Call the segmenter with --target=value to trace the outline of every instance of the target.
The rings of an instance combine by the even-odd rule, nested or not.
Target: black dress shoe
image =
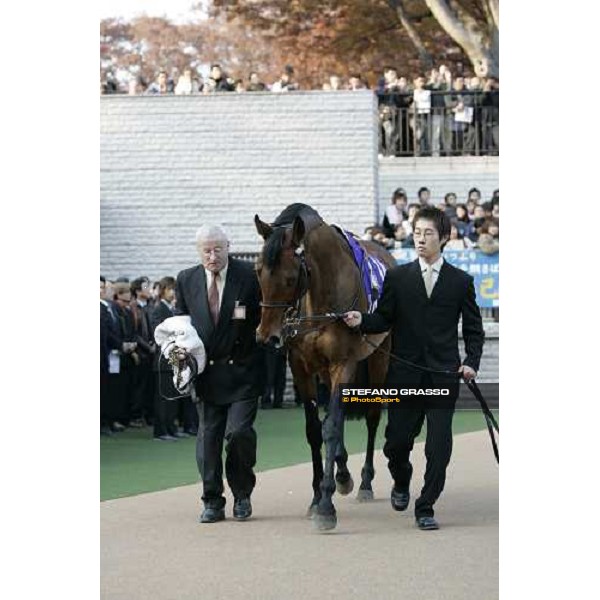
[[[402,511],[406,510],[409,504],[410,499],[410,495],[408,490],[404,491],[398,491],[394,486],[391,493],[391,503],[394,510],[398,511]]]
[[[223,508],[206,507],[203,512],[200,518],[200,523],[214,523],[225,519],[225,512]]]
[[[245,520],[249,518],[252,514],[252,508],[251,503],[249,498],[240,498],[235,500],[233,510],[233,515],[236,520]]]
[[[416,523],[419,529],[424,530],[436,530],[440,528],[437,522],[434,517],[424,516],[416,518]]]

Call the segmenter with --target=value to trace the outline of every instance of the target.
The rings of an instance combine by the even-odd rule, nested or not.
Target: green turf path
[[[176,442],[153,442],[151,428],[138,430],[128,430],[112,437],[101,437],[101,500],[113,499],[195,483],[199,480],[195,459],[195,439],[183,439]],[[256,472],[310,461],[310,452],[305,437],[304,410],[300,408],[287,408],[279,410],[259,410],[255,424],[258,437],[257,463]],[[347,421],[346,425],[345,442],[349,455],[366,451],[367,434],[365,421]],[[457,434],[485,429],[485,419],[480,411],[457,411],[453,421],[453,432]],[[375,448],[382,448],[386,418],[384,414],[378,432]],[[424,428],[418,440],[424,439]]]

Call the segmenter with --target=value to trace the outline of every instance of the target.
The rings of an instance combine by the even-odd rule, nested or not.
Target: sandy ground
[[[407,597],[411,600],[492,600],[498,597],[498,472],[486,430],[457,436],[444,492],[436,505],[436,516],[442,529],[423,533],[414,526],[413,500],[422,483],[424,467],[423,444],[417,444],[412,455],[414,470],[411,503],[406,513],[393,512],[389,502],[391,481],[382,452],[375,453],[374,502],[360,504],[354,499],[364,455],[351,455],[349,465],[356,482],[355,491],[348,497],[333,496],[338,515],[338,526],[333,532],[317,533],[305,515],[311,496],[312,469],[310,463],[259,473],[253,500],[254,518],[244,523],[231,519],[232,500],[229,494],[226,508],[227,520],[216,524],[199,524],[199,485],[188,486],[101,503],[101,597],[106,599],[141,600],[229,599],[233,598],[268,599],[386,599]]]

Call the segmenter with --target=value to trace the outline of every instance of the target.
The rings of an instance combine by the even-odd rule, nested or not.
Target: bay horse
[[[255,215],[255,226],[265,243],[255,265],[262,292],[261,318],[256,336],[258,342],[287,347],[292,375],[305,409],[306,437],[311,449],[313,472],[313,498],[307,512],[319,531],[336,528],[337,518],[332,496],[335,490],[344,495],[351,492],[354,484],[347,467],[348,456],[343,443],[344,416],[355,411],[366,417],[368,432],[367,456],[361,473],[361,483],[358,495],[360,501],[372,499],[373,459],[375,437],[381,414],[381,404],[358,405],[342,404],[338,385],[354,383],[360,361],[370,384],[383,384],[388,366],[388,358],[386,353],[371,354],[375,351],[358,332],[349,328],[336,316],[349,310],[368,311],[368,299],[362,284],[362,275],[347,241],[337,229],[325,223],[316,211],[308,205],[296,203],[286,207],[271,226]],[[379,258],[387,270],[396,265],[392,256],[374,242],[359,241],[360,246],[370,255]],[[323,423],[319,420],[315,375],[330,389],[329,403]],[[373,344],[389,351],[390,338],[388,333],[365,336]],[[325,442],[325,467],[320,455]],[[338,468],[334,480],[334,462]]]

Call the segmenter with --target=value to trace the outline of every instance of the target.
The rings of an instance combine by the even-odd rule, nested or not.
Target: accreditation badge
[[[240,305],[238,300],[236,301],[233,313],[233,319],[238,320],[245,320],[246,318],[246,308],[244,305]]]

